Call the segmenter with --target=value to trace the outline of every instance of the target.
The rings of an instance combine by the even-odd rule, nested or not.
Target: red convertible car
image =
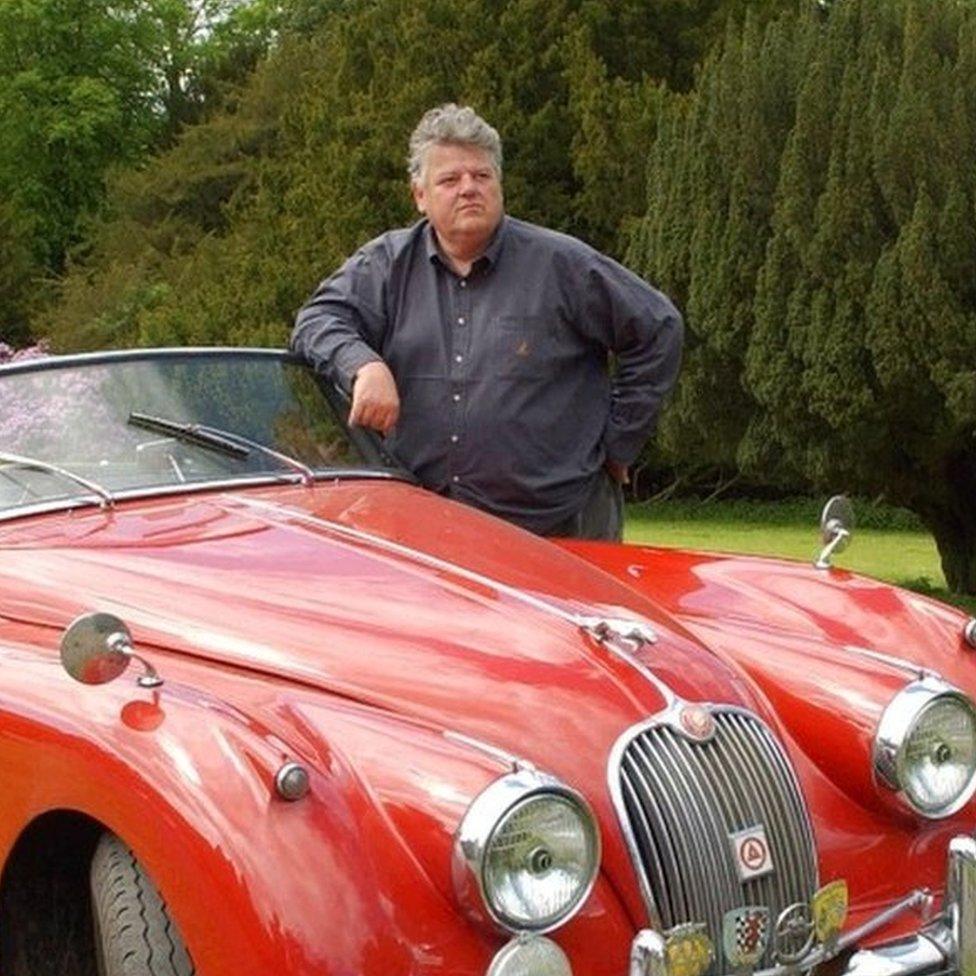
[[[976,974],[976,623],[934,601],[828,566],[850,529],[842,502],[826,512],[827,549],[819,565],[635,546],[547,541],[420,489],[365,433],[345,430],[341,398],[302,364],[277,351],[215,349],[148,351],[39,359],[0,367],[0,971],[5,975],[187,976],[727,976]]]

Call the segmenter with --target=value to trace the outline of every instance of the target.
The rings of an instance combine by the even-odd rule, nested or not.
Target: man
[[[320,286],[298,315],[291,347],[352,393],[350,421],[386,434],[388,448],[429,488],[491,512],[540,534],[619,540],[622,529],[622,482],[653,428],[662,401],[678,376],[682,320],[668,299],[615,262],[577,240],[504,215],[501,182],[501,145],[497,132],[469,108],[447,103],[426,113],[410,138],[409,166],[413,198],[423,218],[412,227],[389,232],[364,246]],[[607,354],[614,353],[617,367],[611,380]]]

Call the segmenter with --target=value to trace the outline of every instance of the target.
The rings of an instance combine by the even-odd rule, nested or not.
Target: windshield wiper
[[[88,479],[74,473],[69,470],[49,462],[33,458],[5,452],[0,452],[0,464],[12,465],[56,475],[83,487],[100,498],[99,507],[103,509],[112,507],[115,501],[114,497],[107,489]]]
[[[165,433],[181,441],[207,448],[211,448],[234,457],[245,458],[251,454],[250,450],[239,443],[222,434],[197,424],[183,423],[136,412],[130,412],[127,423],[136,427],[158,433]]]
[[[299,473],[304,484],[309,485],[314,484],[315,475],[312,469],[296,459],[234,432],[195,423],[185,423],[136,412],[130,412],[127,424],[157,433],[169,434],[179,440],[220,451],[234,457],[248,458],[253,450],[274,459]]]

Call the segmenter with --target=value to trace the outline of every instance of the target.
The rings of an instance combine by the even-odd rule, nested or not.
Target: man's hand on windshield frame
[[[382,361],[372,361],[362,366],[356,373],[352,389],[352,401],[348,421],[349,425],[371,428],[385,435],[395,426],[399,415],[400,403],[395,381],[388,367]]]

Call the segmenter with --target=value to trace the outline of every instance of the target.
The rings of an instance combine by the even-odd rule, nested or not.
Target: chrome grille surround
[[[683,730],[679,718],[685,703],[675,700],[662,714],[628,729],[614,745],[607,768],[610,793],[634,864],[651,925],[663,932],[684,922],[704,922],[716,948],[712,972],[723,973],[728,967],[722,946],[723,917],[728,910],[753,904],[769,907],[771,927],[781,912],[796,902],[808,903],[818,884],[815,850],[809,815],[789,760],[769,728],[752,712],[735,706],[705,705],[715,720],[715,732],[704,741],[697,741]],[[773,872],[744,882],[738,877],[729,835],[760,824],[764,827],[773,860]],[[772,938],[758,969],[774,963]]]

